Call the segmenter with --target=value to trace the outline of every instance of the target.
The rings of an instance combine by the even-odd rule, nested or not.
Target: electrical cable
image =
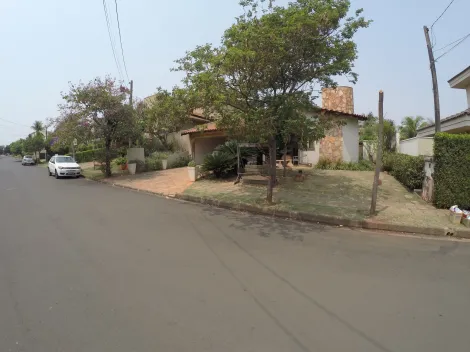
[[[456,44],[447,51],[434,60],[435,62],[447,54],[462,43],[469,37],[470,37],[470,34],[469,34],[464,37]]]
[[[112,36],[110,24],[108,12],[106,2],[106,0],[103,0],[103,5],[106,19],[109,37],[115,62],[118,70],[119,75],[121,80],[123,80],[122,68],[121,68],[118,60],[116,54],[115,44]]]
[[[115,0],[115,8],[117,19],[118,29],[120,42],[121,50],[124,66],[127,79],[129,82],[129,79],[126,62],[125,59],[122,41],[119,16],[117,0]]]
[[[433,27],[440,19],[446,12],[448,10],[455,0],[451,0],[451,2],[449,4],[441,14],[433,23],[431,26],[431,30]]]

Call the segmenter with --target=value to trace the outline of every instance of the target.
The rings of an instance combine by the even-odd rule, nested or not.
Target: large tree
[[[37,120],[36,120],[31,127],[34,130],[36,135],[40,134],[45,130],[44,125],[41,121]]]
[[[421,116],[411,117],[413,116],[407,116],[402,120],[400,128],[400,135],[401,139],[406,139],[413,138],[417,136],[417,130],[423,127],[424,127],[428,124],[426,120]]]
[[[103,78],[98,78],[88,83],[70,84],[70,88],[69,92],[62,95],[65,103],[59,106],[61,112],[61,116],[58,121],[59,131],[57,131],[58,135],[69,139],[74,138],[82,132],[93,136],[94,139],[99,139],[104,143],[105,149],[104,159],[105,165],[104,171],[107,176],[111,176],[111,150],[113,142],[123,142],[134,136],[136,122],[134,118],[134,112],[133,107],[127,104],[129,91],[118,84],[115,79],[108,77]]]
[[[188,102],[189,96],[184,89],[175,88],[170,92],[161,88],[157,88],[157,92],[146,100],[142,111],[145,124],[145,131],[153,137],[156,137],[167,150],[170,147],[168,139],[169,134],[180,130],[188,122],[188,118],[191,111],[192,104]]]
[[[24,140],[23,145],[23,154],[30,153],[30,152],[34,154],[38,162],[40,158],[40,152],[44,149],[45,145],[45,139],[41,132],[37,134],[31,134]]]
[[[286,140],[288,135],[295,134],[300,144],[306,145],[309,140],[320,140],[331,125],[326,120],[306,115],[316,107],[313,103],[318,86],[335,86],[334,76],[347,75],[354,83],[358,75],[351,71],[358,52],[352,38],[359,28],[367,27],[369,22],[360,16],[361,9],[348,18],[351,3],[347,0],[299,0],[290,2],[286,7],[269,5],[266,9],[259,11],[264,0],[244,0],[239,3],[244,7],[244,14],[236,19],[236,23],[226,30],[219,47],[214,47],[208,44],[198,47],[179,60],[177,70],[186,71],[185,84],[194,95],[207,116],[214,116],[219,126],[225,129],[233,136],[242,136],[246,140],[268,143],[270,158],[270,175],[267,196],[268,202],[272,202],[272,189],[275,183],[276,135]]]

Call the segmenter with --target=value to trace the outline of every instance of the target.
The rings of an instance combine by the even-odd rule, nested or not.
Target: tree
[[[188,101],[188,96],[186,90],[179,88],[174,88],[172,92],[157,88],[157,92],[149,98],[149,102],[144,106],[142,112],[145,125],[145,131],[153,137],[157,137],[166,150],[171,149],[168,140],[168,135],[181,129],[188,120],[188,117],[191,112],[191,105]]]
[[[361,142],[362,141],[370,141],[377,140],[378,132],[378,117],[374,116],[372,112],[369,112],[368,116],[367,114],[367,119],[360,128],[359,133]]]
[[[23,154],[32,152],[30,153],[34,154],[39,159],[40,154],[41,150],[43,150],[45,145],[45,141],[44,136],[40,133],[38,134],[32,134],[27,137],[24,141],[23,146]]]
[[[11,143],[9,147],[10,147],[10,150],[13,155],[19,155],[23,156],[23,149],[24,139],[20,139],[16,141]]]
[[[4,154],[5,152],[5,146],[1,145],[0,146],[0,155]]]
[[[402,120],[400,128],[400,135],[401,139],[406,139],[413,138],[417,136],[417,130],[423,127],[427,126],[428,123],[426,121],[422,116],[418,116],[414,117],[410,116],[407,116]]]
[[[218,125],[233,136],[257,142],[269,143],[270,175],[266,201],[272,202],[272,190],[275,183],[276,136],[280,135],[285,141],[290,134],[297,135],[300,144],[305,146],[309,140],[320,140],[332,122],[319,118],[319,114],[307,114],[313,111],[316,86],[335,86],[333,76],[346,75],[355,83],[358,75],[351,70],[358,53],[353,38],[358,29],[366,27],[370,23],[360,16],[362,10],[357,10],[354,17],[347,17],[350,6],[349,0],[299,0],[290,2],[286,7],[272,6],[272,0],[267,10],[258,11],[263,0],[244,0],[240,2],[246,12],[236,19],[236,23],[226,30],[219,47],[213,47],[209,44],[198,47],[179,60],[177,70],[186,71],[184,83],[206,115],[215,117]]]
[[[111,176],[111,153],[112,143],[123,143],[134,136],[135,126],[133,107],[127,104],[128,94],[128,90],[119,85],[116,80],[109,77],[103,79],[99,77],[88,83],[70,84],[70,89],[68,93],[61,95],[66,103],[59,105],[61,116],[56,123],[61,126],[58,134],[68,141],[81,130],[104,142],[105,150],[104,157],[105,167],[104,171],[107,177]]]
[[[5,154],[10,154],[11,152],[10,145],[6,145],[8,146],[5,146],[4,151]]]
[[[36,135],[41,134],[44,130],[44,125],[41,121],[37,120],[36,120],[31,127],[34,130]]]

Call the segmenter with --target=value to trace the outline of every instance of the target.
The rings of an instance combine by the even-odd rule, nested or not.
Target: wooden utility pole
[[[432,76],[433,91],[434,99],[435,126],[435,131],[436,133],[441,131],[440,120],[440,108],[439,95],[437,77],[434,56],[430,39],[429,34],[429,30],[427,26],[423,26],[426,40],[427,47],[430,64],[430,68]]]
[[[378,107],[379,113],[379,120],[378,141],[377,150],[376,165],[373,185],[372,194],[370,213],[371,216],[375,216],[376,212],[377,197],[379,181],[380,177],[380,172],[382,164],[383,137],[383,105],[384,95],[382,89],[379,93],[379,103]]]
[[[130,83],[130,89],[129,104],[131,107],[132,109],[133,105],[133,80],[131,80]],[[133,147],[132,146],[132,141],[130,137],[129,139],[129,148]]]

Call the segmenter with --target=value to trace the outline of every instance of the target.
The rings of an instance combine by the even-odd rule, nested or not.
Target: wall
[[[131,148],[127,149],[127,159],[128,161],[133,160],[138,160],[145,161],[144,148]]]
[[[346,119],[346,125],[342,126],[342,139],[343,143],[342,150],[342,157],[343,161],[348,162],[359,162],[359,131],[358,120],[350,119]]]
[[[221,136],[219,137],[202,137],[194,139],[193,148],[194,148],[193,152],[193,156],[194,160],[198,165],[203,163],[205,155],[213,152],[215,148],[219,145],[224,144],[227,139],[226,137]]]
[[[174,144],[176,150],[179,150],[191,153],[191,147],[190,136],[188,135],[181,136],[181,131],[177,132],[168,134],[168,141]]]
[[[431,137],[415,137],[405,140],[401,140],[399,146],[399,152],[405,154],[413,156],[425,155],[432,156],[433,154],[434,139]]]
[[[322,108],[331,110],[353,114],[354,112],[354,103],[353,88],[349,87],[341,86],[336,87],[338,88],[322,88]]]
[[[318,163],[320,154],[320,143],[316,141],[313,149],[305,150],[300,150],[299,148],[299,163],[302,164],[312,164],[312,166],[316,165]]]

